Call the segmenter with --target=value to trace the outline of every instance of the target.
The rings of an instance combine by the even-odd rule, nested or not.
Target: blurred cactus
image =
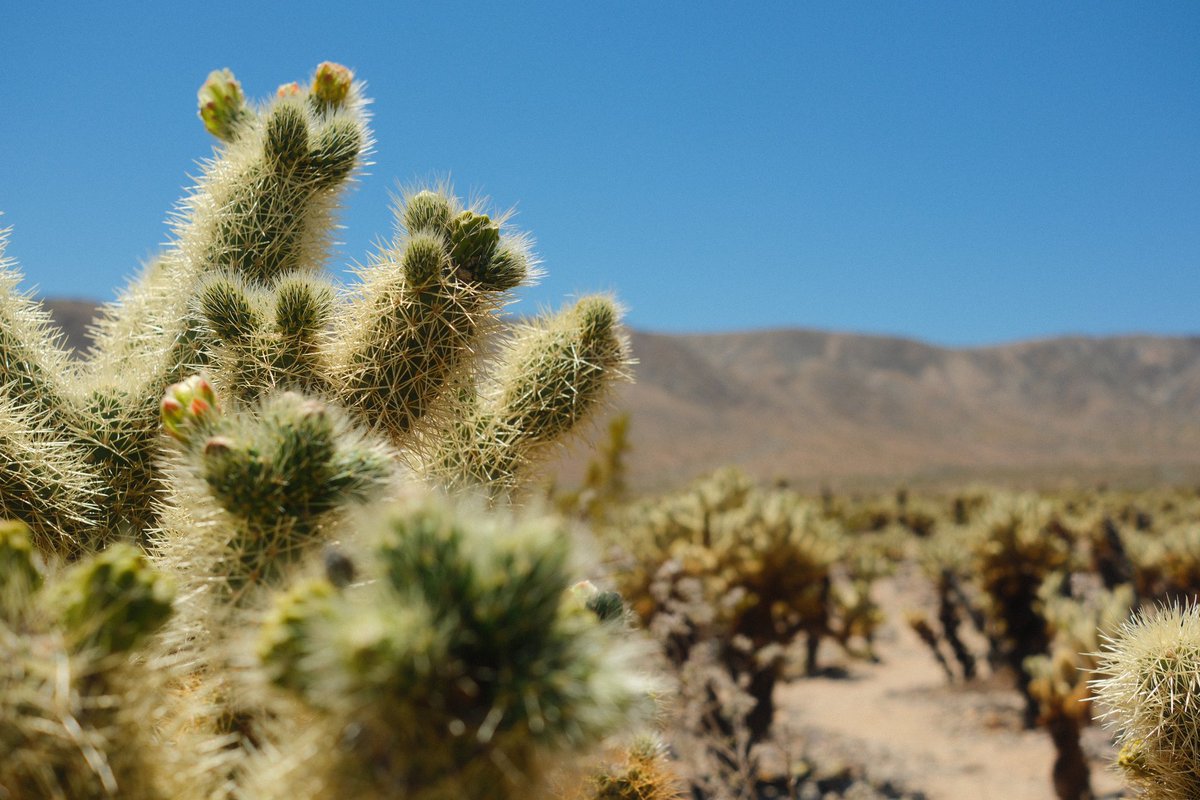
[[[154,569],[136,548],[119,544],[64,571],[44,575],[19,527],[9,525],[2,536],[0,560],[6,564],[0,623],[0,759],[0,796],[18,798],[130,797],[135,798],[200,798],[187,776],[177,771],[182,763],[191,774],[216,774],[225,762],[221,741],[166,717],[163,700],[169,682],[182,676],[179,663],[167,657],[147,657],[145,642],[168,621],[174,592],[170,578]]]
[[[818,647],[823,637],[833,636],[836,628],[831,568],[840,553],[835,529],[799,497],[786,491],[762,492],[735,471],[724,471],[676,496],[638,504],[613,519],[611,539],[629,553],[629,565],[618,577],[619,587],[636,615],[662,638],[668,658],[681,668],[701,642],[714,642],[720,662],[735,680],[744,680],[754,702],[745,719],[754,740],[765,738],[774,717],[774,688],[784,667],[785,648],[804,636],[806,670],[816,671]],[[717,721],[730,729],[734,720]]]
[[[1071,559],[1073,535],[1053,507],[1034,498],[1002,498],[980,517],[972,557],[972,564],[980,589],[989,606],[989,618],[993,626],[989,633],[999,656],[1010,668],[1016,679],[1017,687],[1025,699],[1025,726],[1034,727],[1039,713],[1038,701],[1029,689],[1029,677],[1024,668],[1026,659],[1048,652],[1051,636],[1040,606],[1039,593],[1044,581],[1057,571],[1064,569]]]
[[[1049,733],[1057,753],[1051,777],[1059,800],[1089,800],[1093,797],[1088,764],[1081,745],[1081,730],[1091,719],[1090,701],[1092,696],[1088,680],[1097,669],[1096,655],[1104,638],[1113,634],[1129,615],[1133,600],[1132,588],[1126,584],[1113,591],[1096,586],[1076,597],[1064,596],[1066,576],[1059,574],[1046,581],[1040,591],[1042,611],[1052,637],[1048,654],[1030,656],[1023,665],[1030,678],[1029,691],[1039,704],[1039,724]]]
[[[605,296],[584,297],[563,313],[505,329],[501,313],[515,288],[537,273],[527,240],[498,215],[461,203],[445,185],[412,192],[399,204],[395,238],[367,260],[356,285],[340,292],[325,274],[339,199],[372,145],[361,84],[344,66],[325,62],[305,84],[285,84],[265,103],[249,102],[230,70],[213,71],[199,91],[199,115],[218,145],[173,221],[170,244],[96,321],[91,351],[71,362],[44,310],[17,289],[18,274],[0,260],[0,519],[0,558],[0,797],[287,798],[338,796],[496,798],[530,792],[550,758],[589,751],[612,733],[635,734],[652,689],[619,595],[598,590],[577,598],[569,532],[554,518],[509,515],[502,510],[529,482],[531,465],[580,428],[631,364],[616,302]],[[454,489],[458,499],[421,500],[431,488]]]
[[[549,486],[548,495],[554,505],[564,512],[601,525],[629,495],[626,461],[630,447],[629,436],[630,418],[627,413],[615,415],[608,423],[608,438],[598,444],[596,455],[588,463],[582,485],[575,489],[564,489],[553,483]]]
[[[59,609],[61,624],[69,631],[80,647],[93,647],[106,654],[127,652],[146,636],[161,626],[171,614],[175,588],[169,577],[154,570],[140,551],[129,545],[117,544],[68,571],[57,585],[55,604]]]
[[[328,783],[360,797],[522,797],[535,785],[546,755],[577,749],[630,725],[639,709],[652,712],[651,680],[636,669],[639,647],[619,623],[607,622],[574,597],[562,524],[552,519],[470,512],[431,496],[411,501],[384,518],[382,529],[371,534],[366,566],[375,581],[338,592],[322,580],[304,584],[279,597],[262,630],[259,651],[277,681],[323,711],[323,722],[342,732],[342,747],[327,760]]]
[[[972,574],[972,550],[975,533],[958,525],[944,527],[920,544],[918,561],[936,596],[936,628],[925,615],[914,612],[909,624],[934,654],[950,680],[960,677],[965,681],[972,681],[978,673],[978,654],[967,644],[964,617],[980,632],[985,632],[985,620],[975,601],[969,596]],[[958,668],[957,674],[951,667],[941,650],[943,641]]]

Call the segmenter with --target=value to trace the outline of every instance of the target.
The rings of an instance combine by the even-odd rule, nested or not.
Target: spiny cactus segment
[[[568,587],[578,580],[568,556],[570,538],[557,520],[505,514],[540,454],[580,428],[630,362],[616,307],[608,298],[584,298],[573,310],[506,335],[502,311],[513,289],[537,273],[527,240],[500,215],[464,205],[446,185],[414,191],[396,211],[397,231],[344,291],[326,276],[338,202],[372,144],[361,84],[347,68],[326,61],[305,85],[288,82],[262,103],[250,102],[230,70],[213,71],[198,92],[200,118],[219,143],[172,223],[171,241],[97,321],[92,350],[72,363],[42,308],[17,290],[18,275],[0,260],[0,516],[21,521],[0,526],[0,797],[255,798],[511,798],[537,785],[551,756],[582,752],[645,721],[651,683],[640,665],[644,652],[626,627],[601,621],[619,616],[620,599],[602,595],[585,607],[571,601]],[[449,488],[485,505],[458,510],[453,499],[413,500]]]
[[[1104,711],[1103,719],[1114,729],[1120,748],[1118,762],[1127,780],[1149,800],[1182,800],[1200,795],[1200,609],[1196,605],[1161,607],[1132,619],[1104,645],[1093,686]]]
[[[94,647],[105,653],[128,652],[143,638],[161,627],[171,615],[176,583],[170,576],[155,569],[141,551],[131,545],[115,544],[104,552],[73,568],[56,586],[56,604],[60,608],[63,625],[72,632],[82,647]]]

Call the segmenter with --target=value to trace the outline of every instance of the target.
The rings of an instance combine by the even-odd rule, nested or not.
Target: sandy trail
[[[889,620],[877,639],[881,664],[844,661],[847,676],[800,679],[779,687],[778,699],[782,729],[804,738],[819,751],[864,766],[872,779],[891,779],[909,789],[923,791],[929,800],[1056,800],[1050,778],[1054,752],[1048,735],[1040,730],[1024,731],[1019,727],[1020,699],[1014,690],[987,680],[971,686],[950,686],[928,650],[902,621],[904,608],[914,605],[913,593],[903,590],[909,583],[902,578],[881,581],[875,590]],[[1085,733],[1085,748],[1093,759],[1092,786],[1098,798],[1118,797],[1120,778],[1106,768],[1113,754],[1106,733],[1094,725]]]

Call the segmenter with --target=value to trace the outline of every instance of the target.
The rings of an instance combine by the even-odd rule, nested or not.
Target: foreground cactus
[[[444,500],[425,498],[404,503],[383,519],[382,529],[368,533],[363,561],[369,581],[338,590],[323,579],[302,584],[278,600],[262,630],[258,651],[276,683],[300,696],[315,712],[309,730],[342,744],[300,764],[265,757],[251,764],[247,797],[326,797],[335,791],[361,798],[524,797],[545,767],[546,756],[577,750],[623,729],[652,710],[653,681],[629,667],[642,659],[642,649],[616,621],[605,621],[571,593],[567,543],[560,523],[546,518],[525,518],[458,510]],[[305,776],[297,789],[276,774]]]
[[[199,93],[200,118],[220,144],[174,222],[172,242],[97,320],[92,351],[71,362],[39,305],[16,291],[17,275],[7,261],[0,276],[0,516],[21,520],[0,529],[0,797],[245,798],[323,797],[494,798],[543,794],[548,766],[597,746],[610,735],[638,733],[654,684],[641,667],[642,648],[623,624],[619,598],[578,599],[568,530],[552,517],[503,511],[528,482],[532,465],[589,418],[630,363],[617,306],[605,296],[585,297],[560,314],[505,330],[500,315],[511,291],[536,271],[526,241],[499,216],[463,204],[444,186],[415,191],[397,209],[398,230],[344,290],[323,273],[339,198],[371,144],[361,87],[347,68],[325,62],[306,85],[286,84],[265,104],[250,103],[228,69],[211,74]]]
[[[69,569],[47,574],[29,558],[28,542],[21,543],[23,532],[10,526],[0,547],[8,568],[0,577],[4,582],[4,612],[0,619],[0,764],[0,789],[5,797],[56,798],[104,797],[165,798],[186,795],[188,772],[215,772],[226,762],[221,738],[187,727],[182,720],[167,718],[162,712],[161,696],[170,678],[182,675],[180,662],[168,656],[147,659],[146,642],[169,620],[174,596],[173,580],[153,567],[136,548],[120,544]]]
[[[1163,607],[1134,618],[1106,643],[1098,668],[1099,676],[1093,687],[1104,710],[1103,719],[1114,729],[1121,748],[1117,763],[1128,781],[1146,800],[1180,800],[1200,796],[1200,609],[1194,605]]]

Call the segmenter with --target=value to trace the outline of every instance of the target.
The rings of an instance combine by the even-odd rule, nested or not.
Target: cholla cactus
[[[1100,657],[1094,689],[1104,711],[1102,718],[1114,729],[1121,748],[1117,762],[1130,784],[1147,800],[1183,800],[1200,796],[1200,610],[1194,605],[1162,607],[1132,619],[1107,641]]]
[[[910,626],[929,647],[951,681],[960,676],[964,681],[972,681],[977,675],[978,656],[968,644],[963,634],[964,617],[983,629],[981,615],[968,593],[971,575],[972,547],[975,543],[970,530],[957,526],[945,526],[920,544],[918,561],[937,598],[937,628],[921,613],[913,611],[909,621]],[[941,650],[943,640],[960,669],[957,677]]]
[[[973,567],[980,589],[988,604],[993,645],[1015,675],[1017,686],[1025,699],[1025,723],[1028,728],[1035,726],[1039,711],[1037,699],[1029,690],[1029,678],[1024,668],[1025,659],[1048,652],[1050,634],[1038,600],[1041,586],[1051,575],[1067,566],[1071,558],[1073,533],[1064,523],[1062,516],[1050,503],[1033,498],[1000,498],[977,522],[973,558]]]
[[[1200,525],[1193,519],[1168,525],[1155,533],[1127,530],[1125,540],[1127,544],[1134,579],[1141,596],[1148,600],[1163,603],[1183,603],[1194,597],[1200,585]]]
[[[604,765],[590,776],[584,788],[564,794],[563,800],[683,800],[679,779],[669,770],[664,745],[652,738],[645,738],[633,743],[619,760]]]
[[[199,797],[188,782],[194,772],[216,772],[227,759],[222,753],[224,742],[166,717],[161,699],[170,681],[183,676],[179,662],[168,657],[145,659],[146,641],[167,622],[175,592],[170,577],[154,569],[136,548],[120,544],[63,572],[43,576],[19,530],[9,526],[0,543],[0,558],[5,564],[4,614],[0,618],[0,749],[0,796],[22,798],[132,797],[137,798]],[[25,591],[14,589],[13,580],[22,582]]]
[[[563,312],[506,330],[500,317],[511,291],[537,272],[526,238],[511,231],[505,216],[463,204],[444,186],[411,192],[397,210],[398,232],[360,271],[356,285],[341,290],[324,275],[339,197],[372,144],[361,86],[346,67],[325,62],[306,85],[286,84],[264,104],[251,103],[230,71],[213,72],[200,91],[200,117],[220,144],[175,218],[172,242],[96,323],[94,347],[77,363],[69,360],[43,310],[15,289],[18,277],[7,261],[0,266],[0,515],[23,522],[0,531],[0,796],[157,798],[378,796],[491,798],[532,791],[550,755],[586,751],[611,734],[635,731],[650,689],[618,597],[578,595],[567,530],[551,518],[503,514],[538,459],[580,428],[631,363],[616,304],[606,296],[585,297]],[[425,496],[449,487],[460,500]],[[80,560],[64,572],[41,564]]]
[[[790,492],[760,492],[736,471],[725,471],[679,495],[637,505],[613,521],[613,540],[629,552],[632,562],[619,578],[621,590],[635,613],[664,639],[668,658],[681,667],[699,643],[715,642],[720,661],[735,679],[745,680],[756,703],[745,720],[756,742],[766,736],[774,715],[773,690],[783,667],[784,648],[800,635],[806,636],[807,668],[815,671],[818,642],[835,632],[831,567],[840,554],[835,528],[821,519],[815,509]]]
[[[606,621],[571,586],[566,533],[556,519],[470,512],[431,496],[410,501],[382,519],[382,529],[369,534],[364,566],[372,580],[337,591],[327,580],[310,580],[280,597],[266,620],[257,649],[273,679],[319,710],[318,724],[340,746],[303,765],[303,786],[339,787],[339,792],[367,798],[518,797],[535,787],[547,755],[580,749],[628,726],[638,713],[652,711],[653,680],[630,669],[642,647],[629,637],[619,618]],[[285,778],[300,766],[271,760],[249,768],[256,776],[247,797],[297,797]]]
[[[1051,774],[1059,800],[1087,800],[1092,797],[1089,766],[1081,745],[1081,730],[1090,722],[1092,694],[1088,679],[1097,669],[1096,655],[1102,639],[1113,634],[1129,615],[1133,601],[1132,587],[1127,584],[1110,591],[1093,585],[1079,592],[1077,597],[1065,596],[1064,591],[1068,589],[1066,576],[1059,574],[1047,579],[1038,594],[1051,637],[1049,653],[1029,657],[1023,666],[1030,678],[1029,691],[1039,704],[1039,723],[1051,737],[1056,749],[1056,758]]]

